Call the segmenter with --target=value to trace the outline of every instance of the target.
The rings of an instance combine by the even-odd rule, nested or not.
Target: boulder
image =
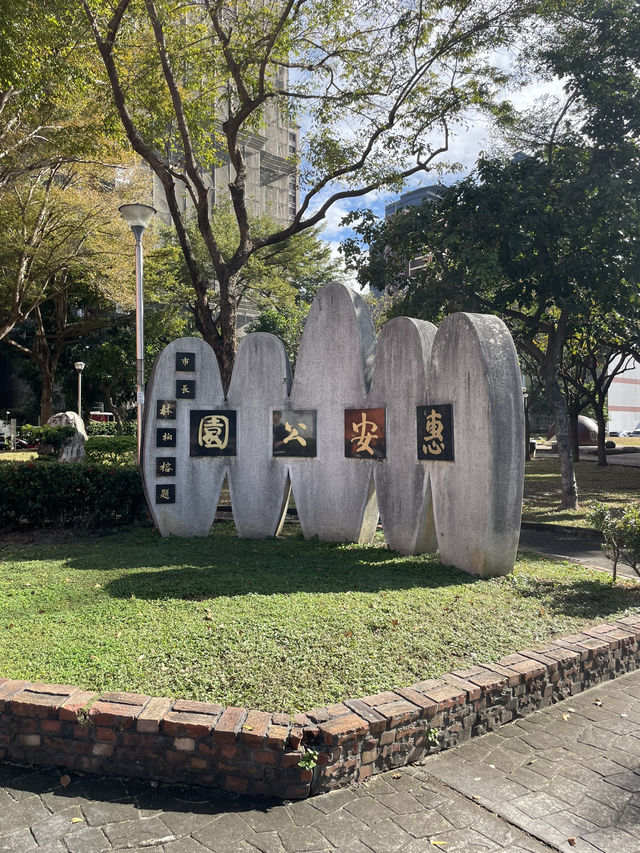
[[[74,411],[55,413],[46,423],[51,426],[70,426],[74,427],[76,431],[75,435],[71,436],[61,447],[58,457],[59,461],[66,462],[79,462],[83,460],[85,455],[84,445],[87,438],[87,434],[81,417]]]

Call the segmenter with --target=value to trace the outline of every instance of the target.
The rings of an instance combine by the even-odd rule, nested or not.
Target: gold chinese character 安
[[[370,445],[372,440],[376,439],[377,425],[373,422],[367,420],[365,412],[362,412],[360,423],[352,422],[352,429],[356,435],[351,439],[351,443],[356,442],[355,452],[361,452],[365,451],[371,455],[374,455],[374,452]]]
[[[227,446],[229,439],[229,418],[219,415],[206,415],[200,422],[198,432],[198,444],[203,447],[210,449],[224,450]]]
[[[165,418],[173,414],[174,410],[174,404],[169,402],[165,402],[161,404],[160,413],[161,417]]]
[[[444,452],[445,446],[443,435],[443,426],[441,414],[432,409],[426,419],[423,449],[424,454],[430,453],[433,455],[439,455]]]
[[[169,500],[170,498],[170,493],[168,488],[164,488],[160,490],[160,499],[163,500]]]
[[[288,435],[283,441],[284,445],[292,441],[296,441],[302,446],[306,446],[307,442],[305,438],[301,435],[299,433],[297,428],[288,422],[285,422],[285,428],[288,434]],[[307,427],[306,424],[299,422],[296,426],[306,431]]]
[[[166,461],[162,461],[164,462],[161,462],[159,467],[162,472],[167,474],[172,473],[173,469],[172,463]]]

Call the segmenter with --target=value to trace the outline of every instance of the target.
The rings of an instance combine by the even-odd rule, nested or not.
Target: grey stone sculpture
[[[85,442],[87,439],[87,434],[81,417],[74,411],[58,412],[50,417],[46,424],[53,426],[71,426],[76,430],[75,435],[73,435],[63,443],[58,455],[58,460],[62,462],[79,462],[83,460],[85,456]]]

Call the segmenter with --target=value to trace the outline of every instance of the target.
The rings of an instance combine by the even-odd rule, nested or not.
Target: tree
[[[237,290],[241,271],[254,254],[319,224],[332,205],[346,198],[361,196],[380,186],[399,186],[405,177],[426,170],[447,147],[450,128],[471,105],[478,107],[490,101],[493,82],[504,77],[486,60],[491,50],[514,42],[519,25],[541,5],[533,0],[434,0],[413,5],[399,0],[279,0],[273,2],[205,0],[186,9],[164,0],[145,0],[143,11],[129,0],[81,0],[108,77],[118,114],[133,149],[151,166],[163,188],[194,293],[196,327],[216,352],[225,382],[229,381],[235,355]],[[268,115],[284,114],[294,120],[304,112],[308,126],[300,169],[305,198],[289,224],[261,234],[254,231],[247,209],[247,170],[243,146]],[[234,173],[228,188],[239,233],[233,247],[225,251],[211,226],[211,200],[206,172],[227,157]],[[219,294],[219,311],[213,314],[208,304],[214,283],[200,262],[178,200],[177,187],[187,188]]]

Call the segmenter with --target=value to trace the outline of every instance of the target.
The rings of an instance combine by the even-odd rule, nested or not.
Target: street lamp
[[[84,362],[79,361],[74,363],[74,366],[78,373],[78,383],[77,406],[78,415],[81,419],[82,415],[81,409],[82,391],[82,372],[85,366]]]
[[[137,460],[139,465],[141,460],[142,420],[144,401],[144,335],[143,314],[144,310],[143,293],[143,260],[142,235],[156,212],[155,208],[144,204],[135,203],[120,206],[119,211],[123,218],[132,229],[136,243],[136,382],[137,424]]]

